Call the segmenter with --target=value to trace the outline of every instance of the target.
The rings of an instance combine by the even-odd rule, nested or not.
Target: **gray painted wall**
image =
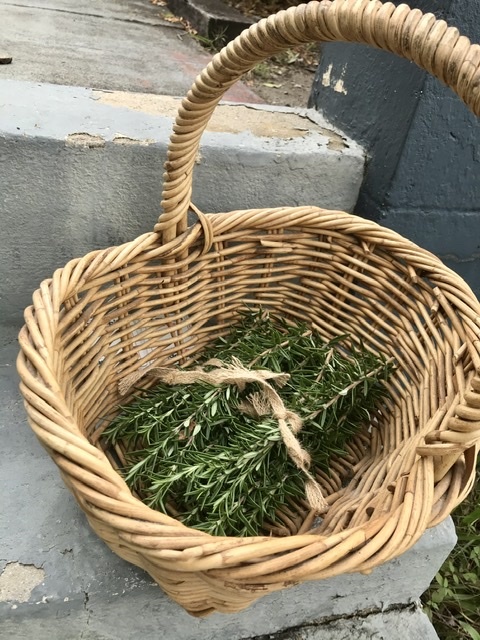
[[[356,212],[394,229],[438,255],[469,282],[478,295],[480,286],[480,123],[450,90],[409,62],[387,53],[358,45],[334,43],[324,46],[311,97],[311,104],[358,142],[365,145],[369,158]],[[412,0],[409,4],[445,19],[474,41],[480,42],[480,4],[475,0]]]

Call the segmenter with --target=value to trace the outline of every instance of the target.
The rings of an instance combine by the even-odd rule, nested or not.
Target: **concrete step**
[[[403,608],[395,608],[385,612],[373,613],[367,615],[347,617],[311,625],[307,625],[299,628],[256,638],[251,640],[439,640],[435,630],[426,615],[416,605]]]
[[[1,49],[13,57],[12,64],[1,68],[0,78],[88,87],[107,90],[123,90],[182,96],[188,91],[196,76],[209,62],[211,54],[186,32],[181,24],[172,20],[171,11],[166,7],[143,0],[77,0],[73,4],[70,0],[18,0],[1,3]],[[260,101],[253,91],[241,83],[234,86],[229,93],[229,100],[256,102]]]
[[[4,232],[0,241],[0,313],[3,324],[20,325],[23,310],[40,281],[69,260],[93,250],[123,243],[153,228],[160,211],[161,183],[167,143],[180,100],[167,96],[96,90],[0,79],[0,164],[1,168],[0,219]],[[204,212],[213,212],[262,207],[307,204],[333,209],[351,210],[356,201],[364,170],[364,152],[358,145],[330,127],[316,111],[231,103],[219,106],[204,136],[194,178],[194,202]]]

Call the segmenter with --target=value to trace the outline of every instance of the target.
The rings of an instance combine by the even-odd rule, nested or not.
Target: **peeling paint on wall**
[[[241,105],[221,104],[217,108],[207,126],[206,130],[211,132],[228,133],[242,133],[249,132],[256,136],[261,137],[284,139],[306,137],[311,133],[318,131],[318,125],[300,113],[276,111],[263,107],[258,108],[251,105]],[[133,94],[126,92],[110,92],[94,91],[95,101],[100,104],[142,112],[146,114],[174,118],[180,105],[180,100],[167,96],[162,96],[147,94]]]
[[[344,82],[342,78],[340,78],[335,84],[333,88],[335,92],[345,94],[346,96],[347,92],[347,91],[344,85]]]
[[[333,90],[338,93],[347,94],[347,91],[344,84],[344,78],[346,67],[343,67],[339,77],[333,86]],[[324,73],[323,73],[321,82],[324,87],[332,87],[332,77],[333,63],[328,65],[328,66]]]
[[[322,84],[325,88],[330,86],[332,67],[333,69],[333,64],[330,64],[327,68],[322,77]]]

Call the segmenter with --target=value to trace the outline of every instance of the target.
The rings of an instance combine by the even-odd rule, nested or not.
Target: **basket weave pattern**
[[[385,49],[416,62],[451,87],[478,116],[480,112],[480,48],[432,15],[375,0],[324,0],[284,11],[258,23],[217,54],[192,87],[177,116],[166,165],[163,212],[153,232],[124,245],[90,253],[58,270],[35,291],[20,336],[19,372],[29,423],[59,468],[94,530],[118,555],[148,571],[171,597],[194,615],[239,611],[262,595],[305,580],[319,579],[354,571],[366,572],[410,548],[426,529],[443,520],[472,488],[480,429],[480,305],[467,285],[434,256],[393,232],[355,216],[308,206],[199,215],[199,222],[187,229],[187,213],[191,205],[192,173],[202,133],[215,106],[229,86],[262,59],[300,42],[341,40],[359,42]],[[152,510],[133,496],[114,466],[122,451],[103,451],[100,441],[105,416],[113,416],[120,399],[118,384],[126,375],[154,366],[189,365],[204,346],[228,330],[244,306],[260,306],[311,324],[326,340],[347,332],[370,349],[394,357],[399,365],[389,384],[390,397],[366,429],[349,444],[347,455],[332,462],[331,475],[317,474],[330,506],[321,524],[312,530],[313,516],[303,503],[291,504],[279,513],[274,535],[240,539],[214,537],[186,527],[172,517]]]

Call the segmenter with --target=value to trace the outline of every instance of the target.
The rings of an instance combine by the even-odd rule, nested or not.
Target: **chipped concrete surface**
[[[145,144],[165,141],[171,133],[172,122],[181,100],[167,96],[86,89],[75,87],[64,87],[15,81],[3,81],[0,77],[0,113],[1,121],[0,134],[7,135],[54,139],[68,139],[69,144],[93,149],[104,142],[132,140]],[[239,135],[258,140],[267,140],[284,149],[286,143],[293,144],[292,154],[300,149],[315,152],[321,151],[322,147],[356,158],[364,155],[362,148],[333,127],[316,111],[309,109],[296,109],[275,106],[251,104],[219,103],[201,141],[209,142],[209,136],[229,136],[230,140],[239,140]],[[241,140],[236,146],[245,146]]]
[[[17,562],[7,563],[3,571],[0,575],[0,602],[28,602],[34,588],[42,584],[45,577],[45,571],[33,565],[27,565]]]
[[[0,242],[0,316],[2,322],[19,325],[23,310],[30,302],[32,292],[41,281],[67,262],[92,250],[120,244],[152,229],[160,212],[163,165],[172,128],[172,113],[178,103],[170,98],[160,101],[149,96],[130,95],[125,106],[125,94],[106,94],[80,88],[0,80],[0,155],[2,198],[1,220],[6,242]],[[318,113],[309,110],[225,104],[220,106],[211,130],[205,132],[193,177],[193,202],[204,212],[283,206],[314,205],[327,209],[353,210],[363,175],[365,156],[361,147],[330,128]],[[104,101],[116,100],[118,107]]]
[[[236,133],[251,132],[254,136],[287,139],[298,137],[304,137],[312,132],[316,132],[329,138],[328,146],[332,149],[339,150],[346,148],[346,141],[338,134],[321,126],[305,115],[293,110],[274,110],[265,106],[261,107],[249,105],[220,104],[214,112],[205,130],[212,132]],[[108,92],[100,91],[94,91],[92,97],[100,103],[114,107],[127,109],[151,115],[174,118],[181,103],[180,99],[169,96],[112,91]]]
[[[372,613],[365,616],[352,616],[314,625],[309,625],[277,634],[254,638],[251,640],[439,640],[436,632],[425,614],[418,607],[408,607],[403,609]]]
[[[214,631],[206,629],[203,620],[182,620],[181,611],[167,619],[160,611],[156,621],[152,616],[147,623],[143,614],[147,610],[141,601],[112,611],[111,604],[99,604],[96,609],[90,609],[90,602],[84,611],[72,611],[54,618],[44,615],[22,620],[7,619],[2,622],[2,630],[8,640],[130,640],[138,638],[145,640],[155,640],[160,637],[166,640],[289,640],[438,640],[438,636],[426,615],[419,608],[411,607],[371,613],[361,616],[349,616],[330,621],[317,620],[295,627],[288,626],[277,632],[260,635],[254,631],[250,635],[239,638],[220,626]],[[183,635],[188,627],[194,632]],[[255,628],[254,618],[251,627]]]
[[[115,107],[125,108],[153,115],[159,115],[171,118],[174,118],[181,103],[181,99],[166,95],[159,95],[121,91],[108,91],[92,90],[92,98],[100,103]]]
[[[151,139],[137,139],[126,136],[118,135],[113,138],[112,142],[115,144],[124,145],[144,145],[144,146],[155,143],[155,140]]]
[[[4,81],[0,80],[0,115],[2,119],[0,133],[4,135],[29,136],[37,138],[65,138],[73,146],[98,147],[109,141],[120,143],[129,139],[146,145],[170,136],[172,123],[181,101],[170,96],[96,90],[27,83],[18,81]],[[310,109],[296,109],[275,106],[251,104],[220,103],[207,126],[204,141],[212,134],[231,136],[243,135],[258,139],[267,139],[282,144],[296,141],[305,149],[304,141],[313,142],[312,151],[322,146],[352,156],[364,155],[361,147],[334,128],[317,112]]]
[[[105,140],[100,136],[82,132],[78,132],[67,135],[65,142],[67,147],[75,147],[88,148],[90,149],[103,147],[105,144]]]
[[[65,142],[67,147],[87,149],[92,149],[105,147],[106,139],[101,136],[82,132],[77,132],[66,135]],[[119,135],[115,135],[112,140],[113,144],[124,145],[140,145],[145,146],[156,142],[152,139],[138,139],[127,136]]]

